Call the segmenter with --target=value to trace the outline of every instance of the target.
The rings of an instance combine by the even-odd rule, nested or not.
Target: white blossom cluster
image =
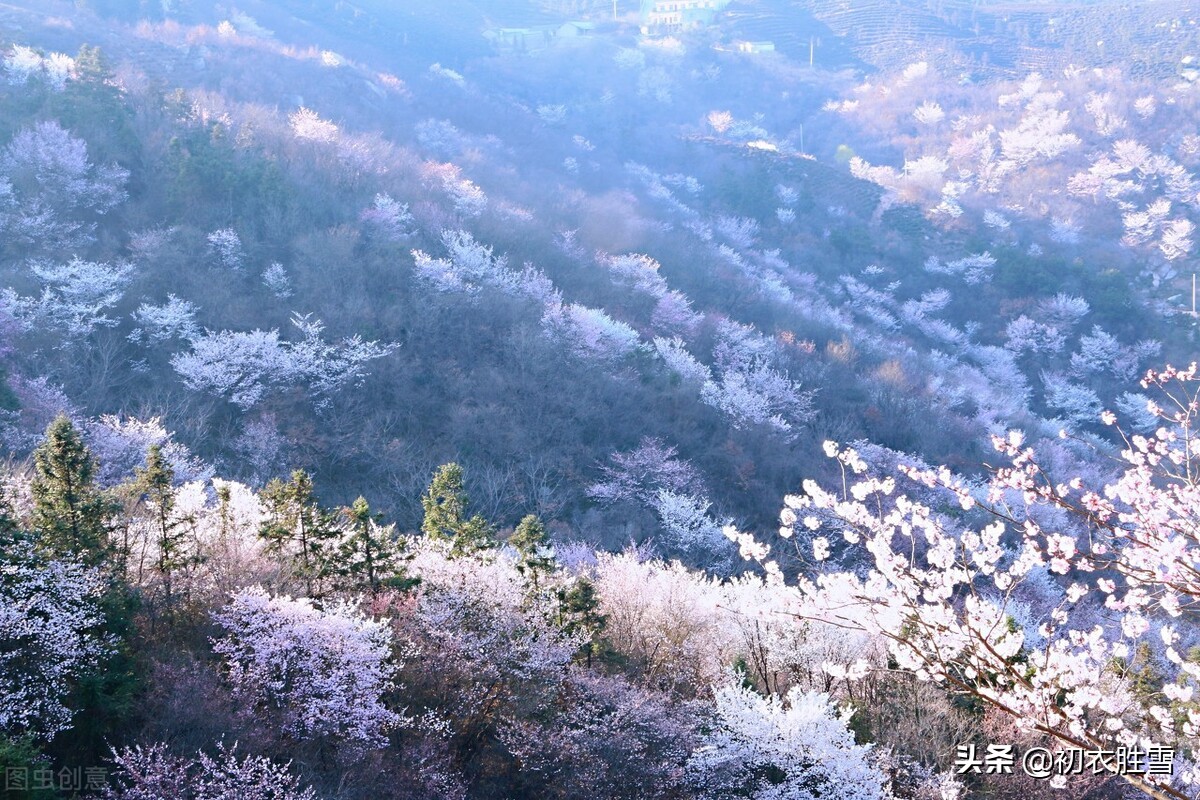
[[[230,684],[237,696],[251,707],[282,713],[286,731],[303,739],[331,737],[338,741],[369,748],[384,746],[387,732],[402,722],[402,717],[384,705],[384,695],[394,687],[396,665],[391,662],[391,636],[386,624],[365,618],[355,605],[339,601],[316,608],[311,600],[271,596],[261,589],[249,588],[236,593],[227,607],[214,614],[214,619],[226,633],[213,641],[213,650],[225,659]]]
[[[0,558],[0,729],[11,735],[27,735],[46,742],[71,726],[73,713],[65,704],[72,682],[97,667],[97,662],[109,651],[109,644],[94,633],[103,618],[98,604],[103,584],[98,574],[78,564],[56,560],[47,562],[35,555],[30,544],[6,545],[6,551]]]
[[[245,410],[257,405],[269,391],[297,384],[307,385],[311,396],[320,404],[327,402],[327,396],[345,386],[359,384],[367,376],[366,363],[392,353],[396,346],[365,340],[356,335],[332,344],[323,339],[324,324],[307,316],[295,316],[293,323],[305,337],[293,342],[280,340],[278,331],[208,331],[191,341],[191,351],[172,356],[171,364],[189,389],[225,397]]]

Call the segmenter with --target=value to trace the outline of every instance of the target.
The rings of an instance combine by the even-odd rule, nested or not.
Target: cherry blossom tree
[[[1041,376],[1045,391],[1045,403],[1053,410],[1062,412],[1066,421],[1075,427],[1097,422],[1102,406],[1101,398],[1092,389],[1072,382],[1065,376],[1059,373],[1045,372]]]
[[[195,317],[198,307],[192,302],[178,298],[173,294],[169,294],[166,302],[161,305],[141,304],[132,316],[139,325],[129,336],[131,341],[140,342],[144,338],[151,346],[175,339],[191,340],[200,334],[200,330],[195,321]]]
[[[36,552],[32,544],[13,530],[13,519],[6,517],[4,523],[8,530],[0,531],[0,732],[12,737],[29,736],[45,742],[72,726],[72,711],[64,704],[74,681],[95,668],[96,662],[109,652],[110,644],[96,632],[104,620],[99,604],[104,584],[98,572],[69,560],[48,560]]]
[[[1070,329],[1089,313],[1091,307],[1083,298],[1072,296],[1061,292],[1052,297],[1038,304],[1038,312],[1045,319],[1046,323],[1060,330],[1066,331]]]
[[[1034,353],[1058,353],[1065,344],[1065,336],[1055,327],[1037,322],[1022,314],[1006,326],[1005,333],[1006,339],[1005,348],[1019,355],[1027,351]]]
[[[464,217],[472,218],[481,216],[488,206],[488,199],[486,193],[476,184],[462,176],[460,167],[452,165],[443,165],[441,179],[442,187],[452,201],[456,213]]]
[[[285,300],[293,294],[291,280],[285,267],[280,262],[272,262],[263,273],[262,278],[263,285],[278,299]]]
[[[936,102],[927,100],[914,110],[912,116],[919,123],[924,126],[933,126],[942,121],[945,117],[945,113],[941,106]]]
[[[785,437],[791,437],[796,426],[805,422],[811,417],[813,395],[772,365],[778,357],[777,344],[749,327],[725,320],[718,325],[719,339],[713,350],[715,365],[715,376],[702,385],[700,395],[702,401],[724,413],[735,429],[764,425]]]
[[[728,544],[722,533],[722,525],[709,514],[711,503],[705,496],[679,493],[666,489],[660,489],[652,503],[666,536],[666,543],[672,548],[695,554],[727,549]]]
[[[1054,107],[1062,100],[1062,93],[1043,93],[1035,94],[1029,101],[1026,114],[1022,118],[1016,128],[999,131],[1001,151],[1005,159],[1014,162],[1019,168],[1038,160],[1049,160],[1080,146],[1082,142],[1076,134],[1068,132],[1069,112]]]
[[[246,254],[240,237],[236,231],[231,228],[223,228],[211,232],[206,236],[210,252],[220,265],[226,269],[236,271],[240,270],[245,266]]]
[[[15,242],[36,252],[52,252],[59,248],[79,247],[91,242],[95,218],[109,212],[126,198],[124,186],[129,173],[118,165],[96,166],[89,160],[86,142],[73,136],[55,121],[45,121],[19,131],[0,154],[0,229]]]
[[[581,669],[572,669],[564,680],[552,714],[543,719],[506,719],[498,735],[532,780],[539,782],[542,796],[564,800],[604,799],[651,800],[678,797],[686,788],[683,771],[694,736],[694,708],[672,703],[658,694],[635,686],[618,676],[600,675]]]
[[[289,772],[289,765],[281,765],[265,757],[238,756],[235,747],[218,744],[216,757],[201,752],[194,758],[184,758],[171,754],[164,743],[126,747],[113,751],[116,786],[106,789],[102,796],[106,800],[146,800],[169,797],[175,800],[227,800],[234,797],[243,800],[318,800],[311,788],[300,789],[300,780]]]
[[[843,800],[885,800],[885,776],[869,762],[869,747],[855,744],[853,733],[847,728],[848,714],[837,716],[828,696],[793,688],[783,698],[771,695],[765,697],[733,680],[714,690],[715,711],[712,730],[688,761],[688,776],[702,798],[718,799],[748,797],[758,800],[816,800],[820,798],[839,798]]]
[[[542,319],[543,330],[550,336],[563,342],[571,352],[583,359],[613,365],[645,348],[637,331],[627,324],[612,318],[603,311],[578,304],[557,304],[547,308]]]
[[[32,48],[21,45],[14,45],[11,51],[3,58],[3,66],[9,84],[16,85],[27,84],[31,79],[40,78],[53,90],[59,92],[63,91],[68,80],[76,76],[76,67],[74,59],[62,53],[54,52],[44,56]]]
[[[672,335],[684,334],[688,335],[693,334],[704,318],[703,315],[692,310],[690,299],[680,292],[673,289],[658,297],[651,319],[651,325],[657,330]]]
[[[307,315],[296,315],[292,322],[304,335],[303,339],[293,342],[281,340],[278,331],[218,332],[207,331],[191,341],[191,352],[179,353],[172,357],[171,364],[189,389],[225,397],[245,410],[257,405],[270,391],[300,383],[307,384],[310,395],[320,408],[327,405],[329,395],[346,386],[359,384],[366,378],[366,363],[394,352],[395,346],[366,340],[357,335],[343,339],[335,345],[323,339],[324,323]]]
[[[517,555],[509,550],[488,550],[486,554],[462,557],[451,553],[452,543],[427,537],[411,542],[408,573],[420,577],[415,609],[398,622],[402,632],[423,652],[438,652],[439,669],[411,675],[412,691],[418,692],[449,721],[455,740],[475,746],[495,734],[499,723],[523,716],[522,707],[531,702],[539,709],[552,700],[574,654],[588,641],[589,632],[567,629],[562,609],[551,591],[530,592],[529,580],[519,567]]]
[[[159,417],[143,419],[113,415],[103,415],[86,423],[84,433],[88,445],[98,461],[97,480],[102,486],[112,486],[132,475],[135,468],[144,466],[149,446],[159,446],[162,456],[174,472],[179,482],[208,481],[214,476],[212,467],[193,454],[187,446],[174,439],[174,434],[166,429]]]
[[[401,723],[404,719],[385,705],[383,696],[393,688],[396,666],[392,661],[391,637],[386,624],[365,618],[351,603],[339,602],[326,603],[320,610],[310,600],[270,596],[259,587],[236,592],[228,606],[212,616],[227,633],[213,641],[213,650],[224,658],[233,692],[245,703],[246,713],[275,712],[281,714],[284,731],[300,739],[326,738],[355,747],[375,748],[385,745],[387,732]]]
[[[64,346],[69,346],[99,328],[116,326],[119,322],[107,313],[121,300],[132,277],[131,265],[90,262],[75,258],[65,264],[37,261],[30,265],[31,270],[43,286],[42,295],[36,298],[19,297],[9,289],[6,293],[15,315],[27,327],[45,327],[65,334]]]
[[[414,129],[417,140],[421,145],[439,156],[448,157],[461,151],[465,144],[466,140],[459,129],[448,120],[427,119],[417,124]]]
[[[317,112],[306,107],[301,107],[288,116],[293,135],[297,138],[327,144],[336,142],[340,137],[339,127],[335,123],[322,119]]]
[[[222,331],[206,333],[191,342],[191,352],[175,354],[170,363],[189,389],[226,397],[241,408],[248,409],[258,404],[271,388],[289,385],[295,378],[295,365],[277,331],[254,330],[247,332]]]
[[[653,502],[659,491],[666,490],[676,493],[687,493],[697,491],[701,485],[699,472],[687,461],[679,460],[676,448],[667,445],[660,440],[647,437],[642,439],[638,447],[631,451],[611,455],[611,464],[601,467],[603,479],[587,488],[588,495],[598,501],[609,503],[631,500],[648,503]]]
[[[400,203],[385,193],[378,193],[374,198],[371,205],[361,213],[360,219],[377,230],[386,238],[392,240],[402,240],[412,235],[412,227],[414,220],[407,203]]]
[[[660,264],[649,256],[631,253],[618,256],[601,258],[601,263],[611,272],[617,283],[655,297],[663,295],[667,290],[666,281],[659,273]]]
[[[506,257],[494,255],[492,247],[481,244],[467,230],[442,230],[441,239],[449,258],[435,259],[420,250],[412,251],[418,277],[440,292],[465,294],[471,296],[477,295],[483,286],[490,286],[505,290],[513,290],[517,282],[515,273],[508,269]]]
[[[712,380],[712,372],[708,367],[697,360],[686,348],[683,339],[677,336],[671,339],[656,337],[654,341],[655,350],[671,373],[678,376],[683,383],[691,385],[697,388]]]
[[[307,315],[293,315],[293,323],[305,337],[301,340],[290,344],[288,350],[295,370],[308,385],[311,395],[321,404],[324,397],[346,386],[361,385],[367,376],[366,365],[369,361],[384,357],[395,351],[398,345],[365,340],[357,334],[343,339],[335,345],[323,339],[324,323]]]
[[[1200,684],[1200,667],[1194,653],[1181,651],[1195,641],[1190,621],[1200,602],[1199,480],[1195,471],[1198,368],[1194,366],[1147,373],[1141,384],[1161,395],[1147,407],[1162,423],[1153,436],[1119,434],[1124,472],[1100,485],[1048,474],[1019,431],[993,437],[993,445],[1009,464],[995,469],[988,483],[971,483],[942,468],[910,467],[899,470],[912,486],[935,489],[959,505],[963,514],[950,515],[898,492],[897,477],[874,477],[857,451],[826,443],[826,453],[838,460],[846,478],[840,492],[828,492],[813,481],[804,481],[804,495],[785,498],[781,534],[792,537],[800,527],[829,530],[869,553],[867,572],[828,572],[797,581],[824,620],[881,636],[899,667],[1011,715],[1020,728],[1049,736],[1061,746],[1091,749],[1131,748],[1146,765],[1151,753],[1163,753],[1174,777],[1144,769],[1119,776],[1153,798],[1183,800],[1185,787],[1200,780],[1195,763],[1200,714],[1194,699]],[[1026,616],[1014,599],[1044,569],[1056,578],[1061,594],[1027,626],[1016,621]],[[810,538],[814,559],[828,556],[830,539],[824,534]],[[1159,654],[1148,671],[1139,666],[1140,653]],[[1104,411],[1103,422],[1116,427],[1116,416]]]

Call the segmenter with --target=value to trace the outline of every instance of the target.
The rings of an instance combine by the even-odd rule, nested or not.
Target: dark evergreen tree
[[[352,589],[367,589],[374,596],[384,587],[403,588],[411,585],[411,580],[404,577],[402,565],[402,548],[397,541],[394,525],[381,525],[381,515],[373,515],[366,498],[359,496],[350,507],[342,509],[348,525],[348,534],[343,541],[338,554],[338,572]]]
[[[308,596],[318,596],[324,580],[330,576],[333,566],[333,544],[341,535],[332,515],[320,506],[316,499],[312,479],[304,470],[294,470],[288,483],[275,478],[263,489],[261,497],[267,510],[267,519],[259,534],[267,543],[267,550],[278,557],[293,576],[303,581]]]
[[[456,463],[447,463],[438,468],[422,501],[424,516],[421,530],[432,539],[449,540],[454,537],[462,524],[467,503],[467,498],[464,488],[462,467]]]
[[[164,607],[169,615],[176,604],[173,589],[173,576],[178,570],[195,563],[197,556],[190,544],[190,530],[195,520],[188,518],[178,518],[174,516],[175,500],[174,471],[162,454],[161,447],[156,444],[148,448],[146,467],[135,469],[135,485],[152,512],[157,551],[155,566],[162,579]]]
[[[554,570],[555,564],[553,553],[545,544],[546,532],[544,525],[536,515],[531,514],[524,517],[507,541],[516,549],[518,556],[516,568],[530,583],[534,591],[538,589],[543,577]]]
[[[109,533],[116,506],[95,484],[96,463],[75,427],[66,416],[60,415],[48,427],[44,441],[34,452],[36,474],[32,483],[34,505],[33,527],[39,547],[54,557],[67,556],[75,558],[92,567],[104,563],[111,554]]]
[[[581,648],[579,655],[583,656],[588,666],[591,666],[593,657],[603,653],[605,649],[601,635],[607,623],[607,617],[599,612],[599,603],[594,584],[585,577],[578,577],[572,584],[558,590],[557,597],[559,605],[558,624],[567,633],[586,632],[590,638]]]
[[[0,490],[0,563],[4,562],[7,555],[16,552],[16,545],[28,538],[21,529],[13,506],[6,492]]]
[[[469,499],[465,493],[462,467],[455,462],[439,466],[422,501],[424,512],[422,531],[432,539],[452,542],[450,555],[459,556],[494,548],[497,544],[492,526],[480,515],[464,518]]]
[[[76,710],[73,727],[57,736],[49,750],[51,756],[66,754],[85,763],[100,763],[116,733],[127,725],[133,710],[138,681],[130,646],[137,606],[136,597],[121,579],[123,564],[112,564],[124,554],[114,554],[109,537],[120,506],[95,484],[96,462],[69,418],[61,415],[49,425],[43,442],[34,452],[32,540],[44,558],[73,560],[105,570],[107,583],[99,602],[104,621],[98,634],[106,637],[116,646],[104,663],[76,680],[66,705]]]

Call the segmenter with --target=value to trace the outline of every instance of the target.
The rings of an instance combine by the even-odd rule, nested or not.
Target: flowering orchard
[[[1147,405],[1160,424],[1152,436],[1125,435],[1111,411],[1101,416],[1124,439],[1116,478],[1095,486],[1077,476],[1058,481],[1045,471],[1019,431],[992,440],[1009,465],[992,469],[990,481],[969,482],[944,468],[901,467],[913,491],[899,492],[897,477],[873,477],[858,451],[826,442],[826,453],[840,462],[844,477],[840,493],[827,491],[812,481],[804,481],[804,495],[786,497],[780,534],[804,540],[818,562],[844,547],[825,531],[837,531],[848,546],[865,548],[869,556],[867,570],[826,571],[797,581],[825,622],[872,633],[888,643],[892,659],[900,668],[1010,714],[1022,728],[1052,737],[1063,748],[1174,751],[1173,777],[1128,770],[1122,777],[1154,798],[1184,798],[1184,788],[1200,783],[1200,706],[1196,692],[1200,679],[1196,618],[1200,603],[1200,439],[1194,431],[1200,411],[1200,372],[1194,363],[1189,369],[1148,372],[1141,384],[1163,396]],[[1040,581],[1056,588],[1050,601],[1029,608],[1027,587]],[[848,669],[826,666],[851,678],[870,669],[864,662]]]

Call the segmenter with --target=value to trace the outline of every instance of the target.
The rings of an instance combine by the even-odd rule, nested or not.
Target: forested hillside
[[[6,458],[0,536],[0,761],[30,778],[4,797],[762,798],[1189,797],[1200,724],[1200,655],[1194,370],[1169,368],[1195,360],[1194,239],[1200,208],[1200,35],[1187,4],[853,3],[734,0],[685,30],[650,29],[646,4],[523,0],[392,3],[20,1],[0,5],[0,438]],[[960,768],[965,747],[1124,752],[1137,765],[1045,774]],[[79,786],[31,778],[78,769]]]

